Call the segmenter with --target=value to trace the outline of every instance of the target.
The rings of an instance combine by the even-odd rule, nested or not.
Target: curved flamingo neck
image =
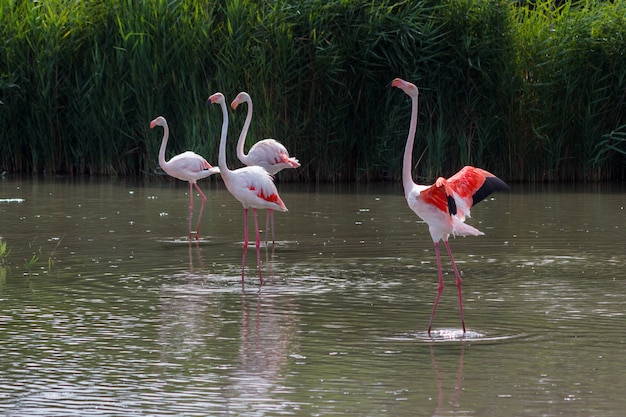
[[[220,144],[219,149],[218,164],[220,171],[222,175],[226,174],[227,176],[230,171],[227,165],[226,158],[226,143],[228,127],[229,122],[227,106],[223,97],[221,97],[218,101],[221,107],[223,115],[223,119],[221,133]]]
[[[406,197],[416,184],[413,180],[412,175],[412,156],[417,126],[418,112],[418,94],[413,95],[411,94],[412,109],[411,113],[410,126],[404,154],[402,175],[405,194]]]
[[[165,122],[162,126],[164,130],[163,129],[163,134],[162,143],[160,148],[158,157],[159,163],[162,168],[166,165],[167,165],[167,161],[165,159],[165,152],[168,141],[169,135],[169,128],[167,122]]]
[[[250,96],[246,93],[242,93],[243,101],[247,103],[247,113],[245,121],[238,141],[237,148],[237,156],[239,160],[243,163],[247,165],[247,160],[248,156],[246,155],[244,150],[245,142],[251,121],[252,117],[253,110],[252,103]]]

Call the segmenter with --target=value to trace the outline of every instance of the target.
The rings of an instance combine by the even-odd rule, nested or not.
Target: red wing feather
[[[495,191],[502,191],[509,190],[509,187],[501,180],[487,171],[470,166],[466,166],[447,180],[441,177],[431,186],[425,189],[420,192],[420,198],[426,203],[436,207],[443,212],[453,215],[457,214],[457,203],[454,199],[453,192],[465,201],[468,209],[482,200]]]
[[[420,196],[425,203],[432,205],[436,207],[443,212],[449,212],[448,201],[448,197],[445,191],[445,187],[434,184],[428,188],[421,191]]]
[[[459,196],[464,199],[469,203],[471,197],[471,203],[470,207],[481,201],[495,191],[502,191],[509,190],[508,185],[488,171],[470,166],[466,166],[453,176],[448,179],[448,182]]]

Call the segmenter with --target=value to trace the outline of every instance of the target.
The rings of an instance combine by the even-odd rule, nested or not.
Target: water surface
[[[163,416],[170,415],[313,416],[412,416],[416,415],[537,416],[621,416],[626,405],[622,392],[626,381],[624,308],[626,297],[623,272],[626,259],[624,189],[604,186],[570,187],[513,185],[510,193],[498,193],[475,207],[468,222],[485,232],[485,236],[454,239],[450,242],[462,275],[467,334],[462,338],[454,278],[444,257],[446,284],[430,338],[426,333],[437,284],[434,250],[426,226],[408,209],[399,184],[323,186],[277,184],[290,212],[276,214],[276,244],[262,247],[264,286],[259,286],[253,241],[249,249],[245,281],[240,280],[244,211],[217,180],[202,182],[208,198],[198,242],[187,242],[188,186],[183,183],[154,181],[43,179],[13,180],[0,180],[0,235],[11,251],[0,271],[0,412],[8,416]]]

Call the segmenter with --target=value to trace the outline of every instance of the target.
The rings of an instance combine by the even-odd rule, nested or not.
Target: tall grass
[[[171,148],[175,153],[191,147],[209,155],[213,149],[206,141],[206,120],[199,111],[207,96],[208,31],[214,14],[210,3],[195,1],[87,1],[83,2],[53,0],[46,2],[15,1],[2,3],[0,14],[2,37],[12,42],[2,58],[0,89],[5,102],[0,117],[5,137],[1,144],[4,169],[20,171],[131,175],[150,172],[154,169],[160,138],[147,128],[150,120],[161,113],[169,118],[173,130]]]
[[[428,178],[451,174],[463,164],[481,165],[509,180],[587,180],[624,178],[624,146],[619,135],[625,125],[624,96],[626,91],[625,24],[626,6],[623,2],[583,1],[556,7],[554,1],[536,0],[531,8],[506,0],[382,1],[348,0],[222,0],[216,3],[198,0],[85,0],[51,0],[44,2],[8,0],[0,4],[0,37],[6,46],[0,52],[0,144],[0,170],[75,174],[148,175],[156,170],[160,133],[148,129],[150,119],[164,114],[173,130],[168,151],[172,154],[191,149],[216,162],[221,115],[206,109],[206,97],[219,89],[231,100],[241,89],[251,93],[255,111],[247,146],[262,138],[275,137],[303,162],[302,168],[279,174],[280,179],[329,181],[394,179],[400,176],[401,155],[408,128],[409,106],[405,96],[385,87],[396,75],[412,81],[420,87],[420,121],[416,146],[417,175]],[[246,114],[244,109],[232,113],[228,155],[233,156],[235,138]]]
[[[599,179],[607,177],[624,178],[624,158],[616,152],[598,164],[597,154],[607,152],[601,145],[603,136],[623,125],[626,119],[624,104],[626,93],[626,3],[579,1],[576,9],[567,1],[559,9],[544,1],[539,3],[533,11],[520,10],[515,35],[520,67],[524,75],[522,103],[532,132],[528,154],[533,157],[534,164],[526,169],[525,176],[534,179]]]

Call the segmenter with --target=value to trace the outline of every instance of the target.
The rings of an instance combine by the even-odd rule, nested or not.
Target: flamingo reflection
[[[297,351],[298,347],[294,342],[295,330],[297,326],[297,316],[293,313],[298,309],[292,297],[281,294],[272,293],[266,285],[261,292],[249,293],[242,291],[241,301],[242,311],[240,331],[240,344],[238,356],[234,362],[235,368],[231,375],[232,383],[227,392],[230,409],[245,410],[247,415],[263,415],[270,410],[278,411],[276,407],[282,408],[289,407],[289,403],[283,396],[290,391],[285,383],[286,377],[284,370],[290,359]]]
[[[466,411],[462,411],[460,398],[462,393],[464,357],[465,343],[461,343],[461,347],[454,384],[454,388],[446,388],[445,383],[445,376],[443,369],[438,360],[435,353],[435,344],[430,346],[431,358],[432,365],[436,378],[438,390],[438,398],[437,407],[434,412],[433,416],[451,415],[461,413],[466,414]],[[474,414],[469,411],[467,411],[468,414]]]
[[[194,264],[192,246],[196,246],[195,247],[196,258],[201,270],[204,269],[204,265],[200,251],[200,246],[198,241],[196,239],[195,243],[190,240],[189,243],[188,251],[189,263],[189,272],[193,274],[194,272]]]

